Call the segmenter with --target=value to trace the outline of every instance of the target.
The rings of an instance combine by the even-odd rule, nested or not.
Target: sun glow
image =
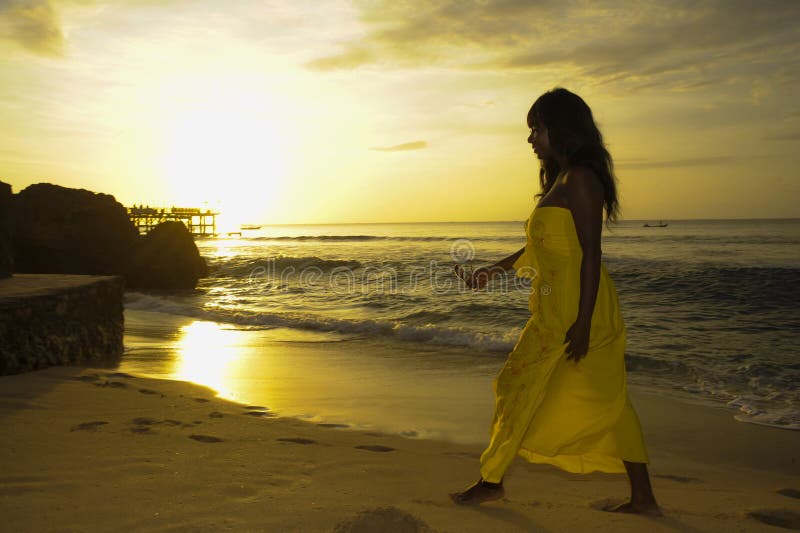
[[[185,80],[176,86],[170,87],[170,92],[179,91],[185,95],[181,103],[170,108],[164,129],[163,156],[164,173],[168,181],[170,197],[191,207],[207,207],[221,212],[219,231],[229,231],[238,229],[239,224],[264,221],[271,209],[277,205],[283,190],[286,172],[284,127],[275,112],[271,111],[268,95],[235,84],[215,82],[209,85],[207,80]],[[174,101],[175,95],[167,99]]]
[[[230,376],[236,373],[236,367],[243,355],[241,345],[241,340],[237,331],[223,329],[219,324],[212,322],[196,321],[181,328],[181,336],[177,344],[178,355],[173,373],[176,379],[194,382],[215,389],[221,397],[233,398],[233,392],[230,383]]]

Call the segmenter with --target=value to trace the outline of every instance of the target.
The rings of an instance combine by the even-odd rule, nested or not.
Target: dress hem
[[[590,454],[576,455],[566,455],[546,456],[520,447],[518,451],[519,456],[532,463],[545,464],[549,464],[569,473],[586,474],[597,472],[615,474],[622,473],[626,473],[623,461],[649,464],[649,458],[644,460],[640,458],[633,460],[614,456]]]

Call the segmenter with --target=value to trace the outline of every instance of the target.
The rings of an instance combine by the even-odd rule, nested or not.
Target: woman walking
[[[526,224],[527,243],[523,249],[491,266],[480,268],[469,275],[455,267],[470,288],[482,289],[495,274],[514,268],[517,276],[532,277],[529,304],[531,316],[494,385],[496,400],[490,442],[480,458],[480,479],[464,491],[450,495],[457,504],[478,504],[504,497],[502,477],[517,454],[534,463],[548,463],[572,473],[606,472],[627,473],[631,487],[631,501],[606,510],[660,515],[646,468],[649,461],[638,418],[628,398],[624,357],[626,336],[615,287],[601,259],[601,235],[604,208],[607,222],[617,220],[618,204],[613,164],[588,106],[580,97],[561,87],[541,95],[528,112],[529,142],[540,161],[540,198]]]

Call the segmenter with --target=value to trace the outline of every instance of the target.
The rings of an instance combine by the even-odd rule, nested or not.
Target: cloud
[[[547,71],[558,70],[595,83],[624,82],[640,86],[660,83],[686,91],[724,82],[731,74],[725,70],[748,68],[764,74],[792,75],[794,59],[800,54],[800,2],[732,0],[720,0],[697,3],[692,0],[678,0],[666,3],[654,0],[618,2],[604,5],[577,0],[487,0],[480,2],[449,0],[434,3],[385,0],[364,0],[356,4],[366,33],[363,37],[343,44],[341,52],[313,60],[306,66],[316,70],[354,69],[368,65],[387,68],[437,66],[457,69]]]
[[[331,70],[352,69],[370,63],[375,59],[367,49],[352,44],[346,51],[338,55],[320,58],[309,62],[307,66],[313,70],[329,71]]]
[[[62,57],[66,55],[67,42],[62,27],[60,14],[64,8],[72,6],[107,6],[116,8],[140,5],[162,6],[168,3],[173,3],[177,0],[0,0],[0,42],[5,41],[13,43],[34,54],[47,57]]]
[[[57,12],[48,0],[0,0],[0,40],[9,40],[38,55],[57,57],[63,55],[64,45],[64,36],[61,28],[60,19]]]
[[[415,141],[390,146],[378,147],[374,147],[370,148],[371,150],[388,152],[407,151],[424,149],[428,147],[428,143],[425,141]]]

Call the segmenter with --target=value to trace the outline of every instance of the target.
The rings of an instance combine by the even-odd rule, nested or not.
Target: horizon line
[[[242,226],[252,225],[267,226],[299,226],[332,225],[373,225],[406,224],[463,224],[486,223],[521,223],[526,220],[521,219],[519,220],[490,220],[418,221],[362,222],[326,222],[304,223],[243,223]],[[676,222],[709,221],[757,221],[768,220],[772,221],[781,220],[800,220],[800,217],[741,217],[739,218],[687,218],[683,219],[675,218],[669,219],[665,218],[659,219],[652,218],[642,219],[621,219],[616,223],[625,222],[642,222],[665,221],[669,223]]]

